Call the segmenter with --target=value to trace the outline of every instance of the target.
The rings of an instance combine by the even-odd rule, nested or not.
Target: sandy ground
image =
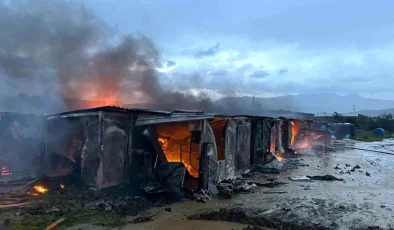
[[[154,215],[154,221],[141,224],[131,224],[124,226],[124,229],[184,229],[188,228],[193,229],[242,229],[242,225],[227,226],[223,223],[215,222],[190,222],[185,220],[187,216],[197,213],[217,211],[221,208],[231,209],[236,207],[246,210],[250,210],[251,215],[268,220],[280,220],[287,223],[293,223],[299,226],[306,225],[322,229],[366,229],[372,226],[377,226],[386,229],[394,227],[394,198],[394,155],[357,150],[340,150],[330,153],[317,154],[312,151],[306,151],[299,156],[300,162],[310,165],[278,174],[261,174],[255,179],[259,182],[268,182],[268,179],[275,179],[280,182],[289,183],[278,188],[265,188],[259,187],[252,193],[238,195],[231,199],[224,200],[216,198],[204,204],[190,201],[171,205],[171,212],[167,212],[162,209],[151,209],[146,215]],[[350,146],[385,151],[394,153],[394,140],[387,140],[381,142],[364,143],[351,141],[343,142]],[[345,180],[346,181],[314,181],[310,182],[298,181],[291,181],[288,177],[299,176],[305,176],[324,175],[329,174]],[[280,194],[264,194],[272,191],[287,192]],[[358,164],[360,168],[351,173],[350,169]],[[370,176],[365,175],[368,171]]]

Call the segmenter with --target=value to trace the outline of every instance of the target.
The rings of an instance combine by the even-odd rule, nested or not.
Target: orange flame
[[[49,191],[48,190],[48,189],[42,186],[38,185],[39,186],[34,186],[34,189],[38,192],[43,194]]]
[[[297,127],[294,121],[291,121],[291,130],[292,134],[291,139],[291,145],[293,145],[295,141],[295,138],[299,131],[299,127]]]
[[[109,97],[102,98],[100,97],[88,102],[88,104],[86,105],[88,108],[92,108],[106,106],[117,106],[121,107],[124,105],[118,101],[115,97],[107,96]]]
[[[191,175],[196,178],[198,177],[198,172],[190,163],[190,159],[187,157],[182,157],[182,162],[190,174]],[[164,153],[168,162],[180,162],[180,158],[179,154],[171,154],[165,151],[164,152]],[[166,139],[162,138],[159,137],[158,140],[163,149],[166,149],[169,143]]]
[[[60,187],[63,189],[65,189],[65,185],[64,184],[60,184]]]

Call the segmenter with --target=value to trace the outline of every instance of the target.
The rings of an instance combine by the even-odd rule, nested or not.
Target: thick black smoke
[[[126,101],[136,103],[143,101],[155,108],[172,110],[176,108],[195,109],[214,111],[218,109],[207,96],[196,97],[165,91],[159,83],[156,68],[160,62],[160,54],[151,40],[143,36],[137,37],[130,35],[120,36],[82,5],[59,0],[44,1],[36,0],[13,0],[10,4],[0,1],[0,54],[0,77],[2,81],[0,88],[4,92],[0,97],[0,105],[3,110],[17,110],[21,112],[56,112],[64,110],[108,104],[122,104]],[[77,99],[89,100],[98,103],[84,102],[76,103]]]

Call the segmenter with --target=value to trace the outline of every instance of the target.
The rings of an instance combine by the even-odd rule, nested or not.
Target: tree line
[[[376,117],[371,117],[359,114],[357,117],[345,117],[341,114],[336,112],[334,112],[333,117],[334,122],[341,123],[351,123],[355,125],[356,129],[363,130],[373,130],[376,128],[382,128],[391,132],[394,132],[394,122],[393,115],[390,113],[386,113]]]

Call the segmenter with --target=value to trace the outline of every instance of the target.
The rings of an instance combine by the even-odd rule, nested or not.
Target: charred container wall
[[[69,112],[65,114],[53,115],[47,121],[44,138],[44,149],[43,153],[45,173],[49,175],[70,173],[72,172],[80,175],[82,179],[89,187],[99,189],[114,186],[128,181],[128,171],[130,168],[132,140],[132,133],[135,121],[135,116],[130,111],[83,110],[85,111],[79,111]]]

